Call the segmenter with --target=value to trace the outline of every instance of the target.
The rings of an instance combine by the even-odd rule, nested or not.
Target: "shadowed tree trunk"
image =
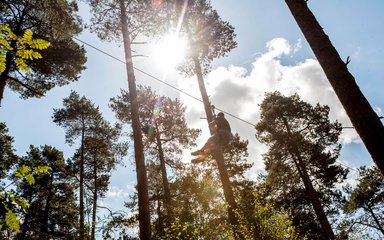
[[[45,206],[44,213],[42,221],[42,223],[40,231],[44,233],[48,233],[48,226],[49,212],[51,207],[51,203],[53,187],[54,173],[50,173],[50,178],[49,185],[48,194]]]
[[[164,155],[164,153],[160,136],[159,128],[156,122],[156,138],[158,150],[159,157],[161,170],[163,187],[164,191],[164,201],[167,212],[169,214],[171,210],[170,205],[171,207],[171,198],[170,194],[169,183],[167,175],[166,166]]]
[[[137,95],[134,71],[132,59],[131,41],[130,39],[128,27],[126,11],[123,0],[120,0],[121,23],[125,53],[126,69],[128,77],[128,84],[131,107],[131,112],[134,146],[137,180],[138,199],[139,211],[139,218],[140,240],[150,240],[151,236],[149,203],[148,190],[148,186],[146,168],[144,156],[140,122],[139,119]]]
[[[85,235],[84,218],[84,144],[85,132],[85,128],[84,119],[83,121],[83,125],[82,129],[81,142],[80,162],[79,191],[79,198],[80,218],[80,240],[84,240]]]
[[[94,184],[93,194],[92,213],[91,233],[91,240],[95,240],[95,235],[96,221],[97,209],[98,193],[97,174],[97,155],[95,154],[93,162],[93,178],[95,183]]]
[[[384,175],[384,149],[383,145],[384,139],[384,128],[382,123],[357,85],[354,78],[347,68],[348,62],[344,63],[328,37],[308,7],[306,0],[285,0],[285,1],[319,62],[335,92],[347,113],[352,123],[362,140],[371,156],[383,175]]]
[[[307,171],[303,160],[297,148],[293,145],[291,146],[289,151],[291,155],[295,165],[303,182],[310,201],[315,211],[317,217],[324,232],[328,239],[335,239],[335,236],[330,224],[319,199],[311,181]],[[291,140],[291,130],[288,123],[286,119],[282,116],[283,121],[287,131],[289,137]]]

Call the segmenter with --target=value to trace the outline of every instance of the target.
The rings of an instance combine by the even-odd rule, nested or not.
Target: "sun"
[[[183,38],[172,33],[173,34],[168,34],[164,36],[161,40],[155,43],[152,55],[157,64],[162,68],[168,70],[173,68],[184,59],[186,51],[186,40]]]

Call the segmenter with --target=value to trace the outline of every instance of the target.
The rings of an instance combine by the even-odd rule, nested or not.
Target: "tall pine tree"
[[[293,208],[298,201],[305,201],[311,204],[324,233],[327,239],[334,239],[335,235],[327,216],[325,206],[331,206],[332,196],[341,194],[333,187],[345,179],[347,171],[340,166],[336,164],[340,149],[338,139],[342,129],[339,122],[330,122],[328,116],[330,107],[318,105],[313,106],[301,100],[297,94],[286,97],[277,92],[267,94],[261,105],[261,120],[256,126],[258,139],[269,146],[269,151],[263,155],[267,172],[267,184],[274,190],[270,193],[278,199],[292,196],[295,204],[283,207]]]

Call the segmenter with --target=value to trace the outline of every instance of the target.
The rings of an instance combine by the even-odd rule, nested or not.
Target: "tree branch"
[[[37,95],[41,96],[45,96],[45,95],[37,90],[31,86],[30,86],[27,84],[23,83],[19,80],[16,78],[9,76],[6,77],[10,80],[12,80],[19,84],[23,87],[27,89]]]

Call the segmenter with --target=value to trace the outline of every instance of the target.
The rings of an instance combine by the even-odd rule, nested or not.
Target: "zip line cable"
[[[153,79],[162,83],[162,84],[166,85],[171,88],[192,98],[200,102],[204,102],[202,100],[174,86],[173,85],[166,82],[157,77],[146,72],[136,67],[133,67],[135,70]],[[112,55],[107,52],[100,49],[76,37],[72,37],[74,39],[93,49],[102,53],[124,64],[126,64],[126,62]],[[221,109],[216,107],[218,110],[236,119],[255,127],[257,125],[250,123],[250,122],[243,119],[232,114]]]
[[[135,70],[169,87],[200,102],[204,102],[202,100],[170,84],[153,75],[146,72],[136,67],[133,67]],[[112,58],[113,59],[118,61],[124,64],[126,64],[126,62],[97,47],[94,46],[76,37],[71,37],[74,39],[90,47],[95,50],[104,54]],[[215,106],[216,109],[236,119],[241,121],[254,127],[256,127],[256,125],[252,123],[234,115]],[[355,127],[351,127],[347,126],[349,127],[341,127],[344,129],[352,129]]]
[[[203,102],[202,100],[170,84],[153,75],[146,72],[136,67],[133,67],[135,70],[171,88],[190,97],[195,100],[200,101],[198,102]],[[76,37],[71,37],[74,39],[95,50],[102,53],[111,58],[124,64],[126,64],[126,62],[114,56],[109,53],[98,48]],[[215,106],[215,110],[216,109],[234,118],[250,125],[254,127],[256,127],[256,125],[251,123],[250,122],[243,119],[234,115]],[[335,163],[354,171],[359,172],[357,169],[348,166],[338,161]],[[353,127],[342,127],[345,128],[355,128]]]

